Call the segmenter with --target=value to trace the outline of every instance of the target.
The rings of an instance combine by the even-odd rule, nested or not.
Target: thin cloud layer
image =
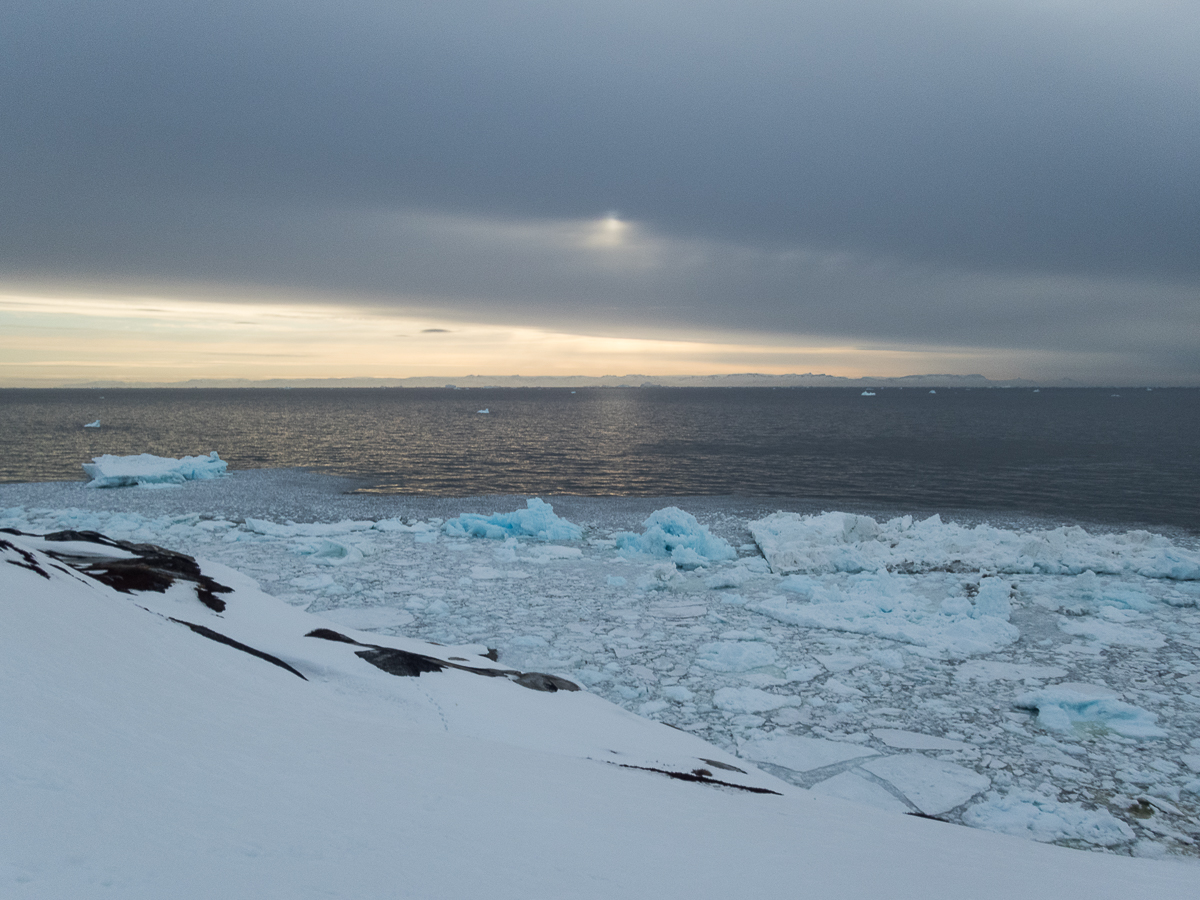
[[[1176,380],[1200,377],[1200,103],[1200,8],[1186,3],[818,3],[378,3],[104,4],[17,0],[0,12],[6,42],[0,99],[0,280],[10,285],[210,285],[216,298],[236,289],[433,313],[441,318],[650,336],[740,331],[1035,351],[1099,352]]]

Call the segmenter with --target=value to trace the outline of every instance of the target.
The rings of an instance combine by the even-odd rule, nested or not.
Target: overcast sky
[[[889,375],[933,370],[1120,383],[1200,383],[1200,3],[1096,0],[622,2],[204,0],[7,0],[0,8],[0,315],[0,383],[11,383],[72,353],[102,361],[120,322],[140,327],[135,311],[157,302],[153,327],[168,332],[173,302],[246,323],[236,339],[249,354],[256,339],[286,345],[286,334],[254,330],[267,308],[347,322],[377,336],[395,321],[397,340],[444,340],[449,368],[467,370],[446,334],[509,334],[517,361],[484,356],[490,374],[539,374],[521,333],[630,341],[629,370],[813,371]],[[721,358],[662,356],[664,340],[745,350]],[[368,375],[424,374],[381,344]],[[190,373],[211,376],[246,372],[208,346]],[[290,374],[351,374],[297,351]]]

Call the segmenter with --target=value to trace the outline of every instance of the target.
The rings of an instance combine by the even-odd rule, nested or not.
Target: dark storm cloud
[[[182,281],[269,286],[410,302],[526,321],[743,328],[1017,346],[1164,344],[1179,350],[1195,338],[1200,250],[1200,11],[1191,4],[983,3],[476,3],[68,2],[15,0],[1,11],[0,264],[10,278]],[[658,248],[652,264],[607,263],[553,242],[443,227],[444,220],[547,223],[598,217],[615,210]]]

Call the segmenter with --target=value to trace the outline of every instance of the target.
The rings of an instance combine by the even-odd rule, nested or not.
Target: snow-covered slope
[[[354,631],[294,609],[260,592],[251,580],[221,566],[77,535],[59,542],[3,533],[0,570],[0,897],[354,897],[487,898],[836,896],[840,898],[1195,897],[1193,866],[1078,852],[849,804],[785,785],[690,735],[634,716],[555,679],[525,679],[487,658],[479,646],[451,647]]]

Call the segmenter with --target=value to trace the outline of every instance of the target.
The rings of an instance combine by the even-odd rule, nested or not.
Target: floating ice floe
[[[875,759],[863,763],[862,768],[892,784],[923,813],[930,815],[940,815],[965,803],[991,785],[989,778],[955,763],[927,757],[919,753],[907,753]]]
[[[479,414],[490,414],[490,409],[488,408],[484,408],[484,409],[477,410],[478,415]]]
[[[860,396],[871,397],[876,396],[876,393],[871,391],[863,391]]]
[[[888,790],[877,783],[851,771],[845,771],[818,783],[811,788],[814,793],[835,797],[886,811],[904,813],[910,811],[909,806]]]
[[[1081,684],[1062,684],[1023,694],[1013,703],[1017,708],[1037,710],[1037,723],[1048,730],[1064,733],[1093,730],[1108,730],[1128,738],[1151,739],[1167,737],[1167,732],[1156,725],[1156,716],[1145,709],[1116,700],[1114,692],[1100,686]]]
[[[489,516],[467,513],[448,520],[441,525],[445,534],[458,537],[471,536],[500,540],[510,537],[532,537],[542,540],[581,540],[583,530],[577,525],[559,517],[553,511],[552,505],[538,498],[531,498],[527,501],[527,508],[509,513],[496,513]]]
[[[886,572],[852,575],[844,586],[820,583],[811,579],[806,591],[801,592],[799,584],[793,580],[791,591],[802,594],[808,602],[793,602],[778,594],[746,604],[746,608],[790,625],[869,635],[925,648],[932,652],[961,658],[993,651],[1017,641],[1020,631],[1007,621],[1007,609],[995,590],[988,588],[982,605],[963,597],[948,598],[939,604],[906,589],[906,583]]]
[[[720,641],[707,644],[699,648],[696,659],[696,665],[713,671],[730,673],[745,672],[774,665],[777,659],[776,651],[768,644],[754,641]]]
[[[738,755],[753,761],[781,767],[800,773],[817,770],[852,760],[875,756],[879,753],[871,748],[857,744],[819,739],[775,732],[769,735],[748,740],[738,741]]]
[[[618,549],[627,554],[640,554],[669,559],[680,569],[689,570],[703,567],[715,562],[736,559],[737,553],[727,541],[713,534],[692,515],[676,507],[668,507],[654,512],[643,523],[644,533],[620,532],[614,535]]]
[[[101,428],[101,420],[97,418],[94,422],[87,423],[82,427],[89,428]]]
[[[969,749],[970,745],[963,742],[921,733],[892,729],[876,729],[872,731],[873,736],[892,748],[909,750],[956,751]]]
[[[1183,549],[1162,536],[1143,531],[1096,535],[1076,526],[1048,530],[1021,532],[981,524],[972,528],[942,521],[938,514],[920,522],[906,516],[881,523],[868,516],[839,513],[808,515],[780,512],[750,523],[750,530],[772,570],[776,574],[896,571],[987,571],[1006,574],[1130,574],[1177,580],[1200,580],[1200,553]]]
[[[159,457],[149,454],[127,456],[105,455],[94,457],[92,463],[82,465],[83,469],[92,479],[86,486],[93,488],[139,485],[178,485],[190,480],[202,480],[216,478],[226,474],[227,463],[220,459],[216,451],[212,451],[208,456],[190,456],[179,459]]]
[[[1089,810],[1079,804],[1060,802],[1051,797],[1025,790],[1014,790],[1006,794],[990,793],[986,800],[967,809],[963,816],[964,822],[970,826],[1045,842],[1065,840],[1080,841],[1106,847],[1134,841],[1136,835],[1127,825],[1103,810]]]

